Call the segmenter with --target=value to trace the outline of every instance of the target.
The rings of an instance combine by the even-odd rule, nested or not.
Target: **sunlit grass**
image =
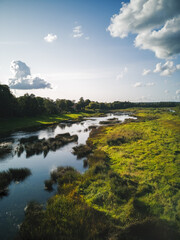
[[[136,115],[144,118],[142,121],[108,127],[104,127],[100,134],[90,140],[96,145],[96,148],[104,151],[109,156],[109,167],[115,172],[121,176],[129,176],[131,180],[136,181],[139,185],[137,191],[146,184],[150,185],[152,187],[153,191],[138,198],[149,210],[150,214],[158,216],[163,219],[172,220],[176,219],[178,213],[176,209],[179,206],[178,199],[180,195],[179,189],[180,181],[180,165],[179,167],[180,156],[179,152],[180,146],[180,127],[179,129],[180,117],[164,109],[162,110],[143,109],[136,111]],[[123,221],[127,221],[128,217],[128,212],[126,212],[131,210],[132,202],[128,201],[122,205],[115,203],[113,208],[108,208],[109,203],[105,201],[103,208],[97,204],[94,205],[104,211],[108,211],[110,215],[118,217]],[[103,186],[98,186],[98,194],[93,194],[92,199],[90,194],[96,186],[95,182],[87,187],[90,191],[86,190],[85,198],[89,203],[94,204],[94,198],[101,193],[109,195],[106,199],[110,198],[111,192],[109,189],[109,180],[106,176]],[[98,183],[100,180],[96,180]]]
[[[14,131],[23,129],[28,128],[41,126],[45,125],[54,124],[68,120],[78,120],[84,117],[88,117],[98,115],[98,113],[85,113],[82,112],[78,113],[66,114],[52,115],[48,116],[48,115],[32,117],[12,118],[4,119],[0,119],[0,133],[4,133]]]
[[[111,126],[101,127],[98,129],[93,129],[87,142],[87,147],[91,149],[91,153],[87,157],[89,168],[83,175],[70,167],[65,168],[60,167],[51,173],[51,179],[45,182],[46,186],[51,188],[52,183],[58,183],[58,194],[48,201],[47,208],[38,215],[36,211],[30,209],[29,214],[20,228],[20,232],[25,239],[31,233],[31,239],[44,239],[44,236],[50,236],[56,239],[63,233],[64,239],[110,239],[114,240],[135,239],[139,239],[143,240],[150,239],[175,240],[179,239],[180,218],[180,131],[177,123],[180,123],[180,116],[171,112],[167,109],[135,109],[134,114],[139,117],[137,121]],[[34,225],[34,215],[38,224]],[[77,232],[78,238],[74,237]],[[84,236],[84,230],[87,235]],[[88,232],[90,228],[92,231]]]

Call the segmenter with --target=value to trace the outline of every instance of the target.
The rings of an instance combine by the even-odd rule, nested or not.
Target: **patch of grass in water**
[[[8,191],[8,187],[11,183],[12,181],[16,182],[23,181],[29,176],[31,175],[31,173],[30,169],[26,168],[21,168],[17,169],[11,168],[7,171],[0,172],[0,197],[2,194],[2,196]]]

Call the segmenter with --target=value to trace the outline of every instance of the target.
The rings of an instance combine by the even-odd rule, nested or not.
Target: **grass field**
[[[79,113],[75,113],[54,115],[46,116],[48,115],[32,117],[12,118],[4,119],[0,119],[0,134],[6,133],[19,130],[24,129],[41,126],[45,125],[54,124],[62,122],[66,120],[77,120],[81,118],[86,117],[97,115],[99,114],[97,113],[85,113],[81,112]]]
[[[92,131],[87,142],[88,147],[90,147],[92,152],[88,157],[89,169],[82,176],[71,168],[60,169],[50,177],[56,176],[55,180],[58,184],[58,193],[47,203],[47,210],[41,210],[38,215],[34,208],[30,208],[29,214],[25,219],[20,231],[23,237],[20,239],[25,239],[27,234],[31,233],[33,237],[29,239],[41,238],[46,235],[52,236],[57,240],[60,233],[63,239],[100,239],[123,240],[172,240],[179,239],[180,227],[180,116],[178,110],[174,113],[166,109],[132,109],[138,120],[112,126],[101,127]],[[38,225],[34,225],[30,218],[36,214]],[[68,229],[73,229],[72,233]]]
[[[142,211],[142,214],[154,216],[171,221],[177,221],[180,217],[180,132],[180,119],[178,115],[171,113],[167,110],[143,110],[136,111],[136,115],[141,117],[141,121],[108,127],[102,128],[95,136],[89,139],[93,144],[97,150],[104,152],[108,158],[108,168],[105,175],[100,177],[97,181],[94,181],[83,191],[85,200],[96,208],[106,212],[112,216],[120,219],[125,224],[134,219],[133,213],[134,209],[134,202],[137,202]],[[118,180],[114,182],[115,186],[112,188],[112,179],[107,173],[112,172],[127,182],[123,185],[127,187],[127,191],[133,192],[126,199],[122,199],[119,195],[117,202],[113,196],[119,186]],[[105,200],[102,205],[95,203],[100,196]],[[113,209],[108,199],[112,199]],[[128,190],[128,184],[131,189]]]

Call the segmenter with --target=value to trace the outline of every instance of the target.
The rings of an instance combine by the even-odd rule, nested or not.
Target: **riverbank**
[[[82,174],[88,169],[85,159],[77,159],[76,155],[73,154],[74,147],[78,145],[85,144],[91,130],[100,126],[100,121],[105,121],[113,118],[117,118],[122,122],[131,116],[126,114],[122,114],[118,116],[111,114],[107,114],[106,116],[96,117],[87,117],[80,122],[72,123],[62,123],[47,127],[41,130],[33,131],[14,132],[11,137],[4,138],[4,144],[7,143],[7,147],[12,143],[14,151],[3,156],[1,156],[0,167],[1,171],[6,171],[10,168],[30,168],[32,175],[24,181],[18,184],[12,182],[9,187],[9,195],[0,199],[0,214],[1,218],[0,225],[0,239],[13,239],[18,231],[18,227],[22,222],[24,218],[24,208],[29,202],[33,200],[37,201],[45,207],[47,200],[55,194],[57,190],[57,185],[53,183],[53,189],[48,189],[51,191],[45,191],[49,186],[45,180],[49,179],[50,173],[59,166],[63,167],[70,166],[74,168]],[[60,143],[56,141],[56,136],[59,140],[59,134],[63,134],[78,135],[78,143],[75,141],[59,148]],[[35,152],[32,156],[28,157],[25,151],[27,147],[33,148]],[[46,155],[46,139],[49,145],[53,144],[52,149],[50,146],[50,151]],[[40,144],[43,145],[44,150],[42,153]],[[36,141],[38,145],[36,149]]]
[[[179,200],[180,192],[179,188],[180,184],[180,171],[179,167],[180,157],[180,115],[166,109],[137,109],[135,115],[138,116],[138,121],[127,121],[123,124],[117,124],[109,126],[102,126],[97,129],[93,129],[87,142],[87,146],[91,149],[91,154],[88,150],[88,160],[89,168],[85,174],[81,175],[69,168],[62,168],[56,173],[58,185],[58,193],[48,201],[46,210],[40,209],[37,204],[30,206],[20,230],[20,239],[26,239],[26,234],[30,235],[32,239],[47,237],[57,239],[59,235],[64,239],[113,239],[126,240],[139,239],[143,240],[152,239],[164,240],[179,239],[180,221],[180,204]],[[36,223],[31,222],[32,216]]]
[[[81,112],[77,113],[62,114],[54,115],[48,115],[32,117],[12,118],[4,119],[0,118],[0,136],[4,136],[12,133],[16,131],[34,131],[43,128],[45,128],[50,125],[57,124],[62,122],[67,123],[67,122],[72,123],[79,122],[77,121],[82,121],[84,117],[88,117],[99,116],[103,114],[101,113],[94,113]]]

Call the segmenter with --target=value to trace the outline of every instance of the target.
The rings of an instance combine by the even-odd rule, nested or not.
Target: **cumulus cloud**
[[[51,33],[49,34],[48,35],[44,37],[44,40],[49,43],[50,43],[54,42],[57,38],[57,35],[55,35]]]
[[[79,26],[74,27],[73,30],[73,38],[81,38],[84,34],[82,31],[82,26],[79,25]]]
[[[126,67],[117,75],[116,80],[121,80],[125,75],[128,71],[128,68]]]
[[[159,63],[156,64],[156,68],[154,69],[154,73],[160,73],[161,76],[168,76],[172,75],[175,71],[180,70],[180,64],[176,65],[174,65],[173,61],[167,61],[165,64]]]
[[[9,79],[9,87],[12,89],[38,89],[51,88],[51,85],[44,80],[38,77],[35,77],[31,76],[30,68],[23,62],[21,61],[12,61],[10,67],[10,69],[13,75],[13,77]]]
[[[179,17],[168,20],[163,27],[159,30],[150,31],[144,32],[138,35],[135,40],[135,46],[139,47],[143,49],[147,49],[151,50],[155,52],[156,57],[164,59],[164,58],[168,58],[176,54],[180,53],[180,27],[179,29],[180,23],[180,15]]]
[[[142,73],[143,77],[144,76],[148,75],[151,71],[150,69],[144,69]]]
[[[135,46],[144,49],[148,49],[153,51],[158,58],[167,58],[180,53],[180,27],[179,29],[180,21],[180,1],[176,0],[131,0],[130,3],[123,3],[119,13],[112,16],[111,23],[108,28],[110,32],[111,36],[123,38],[127,37],[129,33],[137,34],[135,41]]]

